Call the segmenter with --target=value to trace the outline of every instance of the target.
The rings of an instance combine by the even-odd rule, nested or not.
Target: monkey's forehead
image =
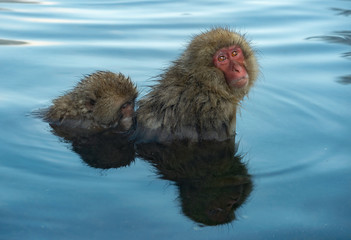
[[[185,52],[185,55],[191,58],[206,57],[208,58],[214,55],[219,49],[226,48],[232,46],[237,46],[241,47],[245,55],[250,56],[252,53],[252,49],[249,44],[249,43],[245,38],[245,36],[238,33],[237,32],[222,28],[217,28],[198,35],[193,38]]]
[[[232,46],[239,46],[242,50],[246,59],[247,59],[254,55],[252,49],[249,44],[245,39],[244,36],[239,34],[235,32],[224,29],[216,29],[201,34],[194,37],[183,54],[177,62],[187,70],[195,70],[199,67],[208,67],[213,65],[213,57],[216,52],[220,49],[225,48]]]

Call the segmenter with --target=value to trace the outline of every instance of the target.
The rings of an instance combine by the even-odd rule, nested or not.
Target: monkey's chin
[[[228,82],[227,80],[229,87],[234,88],[243,88],[247,86],[249,81],[249,80],[248,76],[246,76],[236,79],[230,79]]]

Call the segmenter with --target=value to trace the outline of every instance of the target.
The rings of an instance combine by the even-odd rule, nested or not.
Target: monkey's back
[[[224,140],[232,136],[235,125],[236,102],[235,97],[228,94],[223,94],[224,89],[213,88],[196,80],[197,76],[191,75],[172,74],[168,73],[160,80],[159,84],[155,85],[147,96],[143,99],[139,101],[139,107],[137,111],[137,135],[139,139],[144,140],[169,141],[187,139],[191,141],[208,140]]]

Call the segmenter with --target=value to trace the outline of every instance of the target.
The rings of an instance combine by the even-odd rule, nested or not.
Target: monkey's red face
[[[249,78],[248,74],[245,67],[245,58],[242,50],[239,46],[231,46],[227,48],[223,48],[219,50],[214,54],[213,58],[213,62],[215,66],[223,72],[227,83],[229,87],[240,88],[244,87],[248,84]]]
[[[131,128],[133,124],[134,110],[134,101],[130,101],[128,102],[127,102],[120,108],[121,116],[118,123],[118,130],[122,131],[126,131],[130,129]]]
[[[123,118],[132,117],[133,117],[134,113],[134,103],[132,102],[128,102],[123,105],[122,104],[121,111]]]

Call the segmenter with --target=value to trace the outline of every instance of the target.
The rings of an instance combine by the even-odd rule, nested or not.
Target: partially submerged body
[[[258,66],[253,50],[243,36],[227,29],[217,28],[194,37],[185,51],[160,78],[158,83],[151,90],[139,103],[139,108],[137,112],[137,138],[142,141],[159,141],[164,142],[176,140],[188,140],[192,141],[211,140],[225,140],[233,136],[235,130],[237,109],[240,102],[255,82],[258,72]]]
[[[76,87],[67,93],[53,100],[53,105],[41,112],[42,117],[55,129],[64,129],[68,131],[99,132],[108,129],[114,129],[119,132],[125,132],[132,128],[134,120],[134,105],[137,94],[136,88],[129,78],[126,78],[122,73],[117,74],[105,71],[98,71],[82,79],[76,86]]]

